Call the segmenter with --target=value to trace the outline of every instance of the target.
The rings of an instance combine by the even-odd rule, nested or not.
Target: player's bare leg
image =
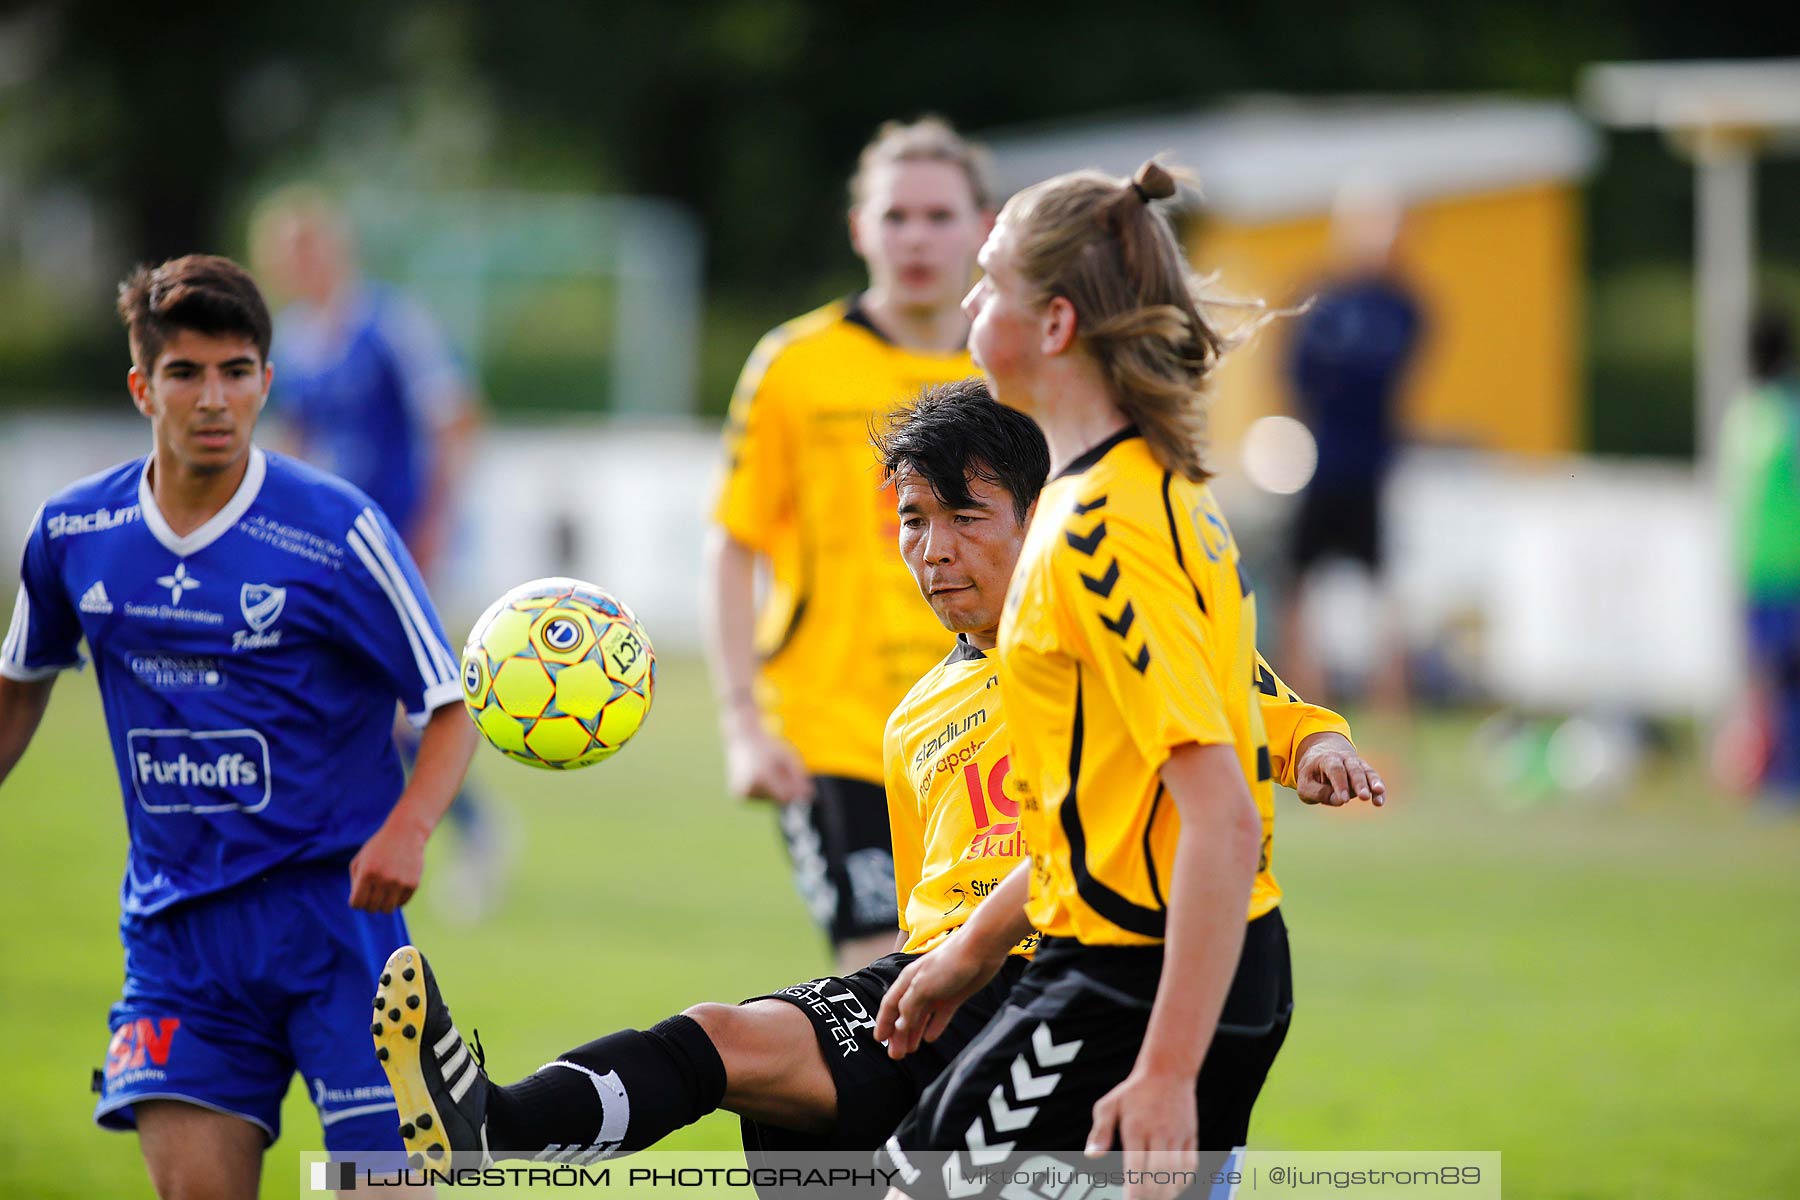
[[[178,1100],[143,1101],[135,1105],[140,1146],[154,1188],[160,1200],[256,1200],[266,1137],[262,1128],[248,1121]]]
[[[802,1133],[816,1134],[828,1132],[837,1116],[836,1085],[818,1047],[812,1024],[799,1008],[782,1001],[764,1000],[745,1005],[703,1004],[687,1009],[684,1014],[698,1023],[714,1043],[725,1066],[727,1084],[722,1107],[754,1121]],[[891,945],[892,938],[882,939],[884,947]]]

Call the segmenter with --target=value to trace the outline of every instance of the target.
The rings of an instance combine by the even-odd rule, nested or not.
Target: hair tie
[[[1152,198],[1149,192],[1134,178],[1129,184],[1130,188],[1136,195],[1140,201],[1146,205],[1151,203]]]

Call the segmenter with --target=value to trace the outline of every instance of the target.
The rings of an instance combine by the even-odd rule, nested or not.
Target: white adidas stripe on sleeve
[[[345,536],[348,543],[393,605],[415,659],[415,663],[429,690],[445,682],[439,675],[431,657],[424,649],[403,603],[378,562],[357,531],[353,529]]]
[[[405,574],[393,557],[384,532],[372,511],[365,509],[355,522],[363,531],[370,548],[386,567],[390,577],[404,602],[427,649],[439,669],[439,678],[446,680],[457,679],[459,672],[456,661],[436,635]]]

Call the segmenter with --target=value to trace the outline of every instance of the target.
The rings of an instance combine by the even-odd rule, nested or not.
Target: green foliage
[[[990,130],[1131,110],[1188,110],[1251,91],[1305,95],[1486,93],[1570,99],[1580,67],[1598,60],[1756,57],[1793,42],[1793,18],[1777,8],[1720,22],[1703,6],[1658,6],[1635,12],[1537,1],[1429,6],[1381,0],[1352,8],[1310,0],[1281,5],[1047,4],[1023,13],[1009,6],[829,4],[804,0],[704,0],[678,7],[638,0],[588,6],[549,2],[364,5],[328,0],[300,6],[189,5],[176,9],[40,1],[0,31],[0,109],[9,196],[52,185],[84,189],[118,231],[114,268],[193,249],[241,247],[244,211],[271,182],[304,176],[397,189],[508,187],[555,191],[616,191],[672,197],[695,209],[706,228],[710,303],[701,408],[720,408],[738,361],[739,326],[765,329],[829,296],[859,272],[844,235],[845,178],[859,147],[882,119],[939,110],[969,129]],[[1690,171],[1655,135],[1610,133],[1609,159],[1590,186],[1588,268],[1603,291],[1622,269],[1687,266],[1692,204]],[[0,299],[27,331],[0,337],[1,405],[42,387],[111,393],[113,374],[98,367],[112,331],[102,310],[54,311],[0,283]],[[1601,451],[1681,453],[1687,440],[1675,415],[1674,382],[1634,353],[1595,352],[1593,442]],[[590,408],[584,361],[551,354],[549,362],[496,360],[494,389],[503,409],[519,394],[534,408]],[[1800,255],[1800,209],[1790,203],[1800,164],[1771,158],[1761,183],[1763,246],[1775,262]],[[1128,54],[1093,53],[1100,26]],[[196,44],[217,68],[193,69]]]
[[[1693,454],[1695,425],[1695,370],[1692,272],[1684,266],[1656,265],[1619,270],[1593,284],[1588,342],[1590,369],[1590,422],[1586,448],[1601,453],[1687,457]]]

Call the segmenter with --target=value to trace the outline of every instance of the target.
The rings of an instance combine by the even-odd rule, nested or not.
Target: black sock
[[[630,1152],[643,1149],[718,1108],[726,1087],[725,1067],[713,1043],[698,1022],[678,1014],[645,1031],[620,1031],[577,1048],[518,1083],[493,1089],[488,1102],[489,1142],[497,1157],[511,1154],[534,1155],[555,1146],[558,1151],[600,1149]]]

